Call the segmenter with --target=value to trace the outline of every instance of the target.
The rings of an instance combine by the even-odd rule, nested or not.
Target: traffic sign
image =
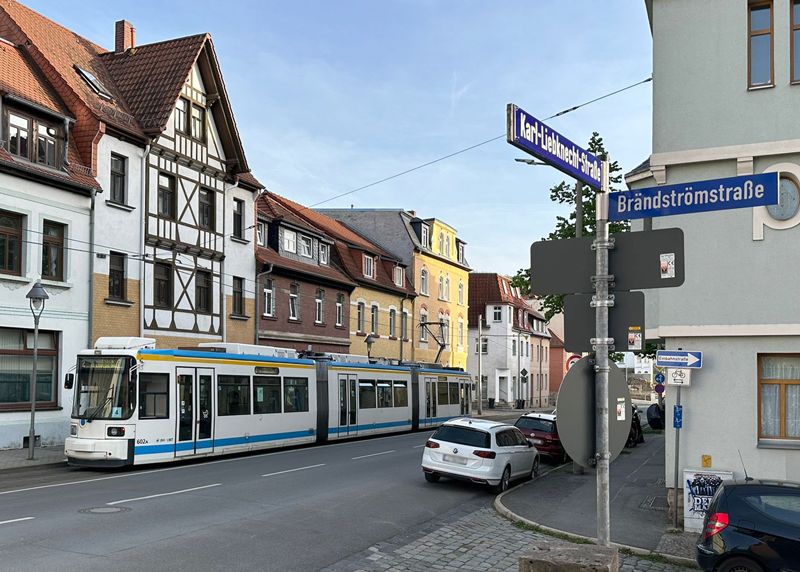
[[[644,312],[645,298],[643,292],[615,292],[613,311],[609,312],[609,322],[608,335],[615,340],[615,351],[630,351],[637,352],[643,350],[642,335],[644,328],[645,310]],[[564,346],[567,351],[579,353],[593,351],[590,340],[595,337],[595,329],[596,325],[595,310],[591,307],[592,295],[586,294],[565,295],[564,302]]]
[[[657,384],[662,384],[664,383],[666,378],[665,377],[663,373],[659,372],[655,377],[655,380]]]
[[[655,392],[659,394],[663,393],[665,389],[663,384],[661,383],[657,383],[659,384],[655,385]]]
[[[591,153],[575,144],[568,139],[515,105],[510,103],[507,106],[507,142],[526,152],[539,158],[568,175],[596,189],[600,189],[602,185],[602,162]]]
[[[692,369],[680,368],[670,368],[668,375],[667,382],[669,385],[684,386],[690,386],[691,373]]]
[[[682,429],[682,422],[683,416],[682,412],[683,406],[681,405],[674,405],[673,425],[674,429]]]
[[[520,376],[525,377],[528,375],[528,371],[527,370],[523,368],[524,369],[520,370]]]
[[[608,218],[612,221],[654,217],[769,205],[778,204],[778,173],[765,173],[763,174],[742,176],[653,187],[609,194],[609,209]]]
[[[658,350],[656,354],[656,365],[661,367],[680,368],[687,368],[698,369],[702,367],[702,352],[698,351],[668,350]]]

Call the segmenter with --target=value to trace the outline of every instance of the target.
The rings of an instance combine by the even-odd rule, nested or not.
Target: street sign
[[[557,399],[557,413],[559,436],[564,449],[575,462],[590,469],[593,465],[596,448],[595,429],[595,384],[594,359],[585,356],[572,366],[561,384]],[[616,458],[624,447],[631,429],[630,394],[623,372],[612,362],[608,362],[610,366],[608,391],[609,427],[609,444],[610,460]]]
[[[671,368],[668,373],[667,382],[669,385],[684,386],[690,386],[691,373],[692,369],[678,368]]]
[[[613,311],[609,313],[609,321],[608,336],[615,339],[615,351],[643,351],[642,336],[645,318],[644,305],[644,292],[615,292]],[[590,340],[595,337],[595,310],[591,307],[592,295],[586,294],[565,295],[564,302],[564,346],[567,351],[578,353],[593,351]]]
[[[665,377],[663,373],[659,372],[655,377],[655,380],[657,384],[662,384],[664,383],[666,378]]]
[[[528,371],[527,370],[523,368],[519,373],[520,373],[520,376],[525,377],[527,377],[528,373]]]
[[[602,162],[596,156],[575,144],[568,139],[515,105],[508,103],[507,108],[507,142],[526,152],[539,158],[568,175],[596,189],[600,189],[602,185]]]
[[[661,367],[678,368],[689,368],[698,369],[702,367],[702,352],[698,351],[668,350],[658,350],[656,353],[656,365]]]
[[[609,194],[609,208],[608,219],[612,221],[685,214],[721,210],[778,204],[778,173],[760,174],[653,187]]]
[[[663,384],[662,383],[658,383],[654,388],[656,393],[661,394],[664,392],[665,388]]]
[[[682,429],[682,423],[683,415],[682,411],[683,407],[682,405],[674,405],[673,427],[676,429]]]

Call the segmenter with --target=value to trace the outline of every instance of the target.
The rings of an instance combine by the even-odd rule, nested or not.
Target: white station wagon
[[[517,478],[532,478],[538,475],[540,462],[537,448],[515,427],[504,423],[466,418],[460,418],[445,422],[426,442],[421,465],[427,481],[436,483],[442,476],[489,485],[495,493],[507,490],[511,481]]]

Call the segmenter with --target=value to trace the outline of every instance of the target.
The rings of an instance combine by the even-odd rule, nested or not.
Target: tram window
[[[281,381],[279,376],[254,376],[253,381],[253,401],[255,414],[281,413]]]
[[[460,403],[459,386],[458,382],[449,382],[449,402],[451,405]]]
[[[284,412],[305,412],[309,411],[308,396],[308,378],[300,378],[284,377]]]
[[[379,408],[387,408],[392,407],[392,381],[380,380],[377,383],[377,403]]]
[[[394,381],[394,407],[407,407],[408,403],[407,382],[405,381]]]
[[[143,373],[139,375],[139,419],[158,419],[169,418],[168,398],[169,376],[168,374]]]
[[[449,398],[448,383],[439,381],[437,384],[437,389],[438,405],[447,405],[450,403]]]
[[[375,380],[359,380],[359,408],[361,409],[376,408],[376,395]]]
[[[250,380],[249,376],[218,375],[218,416],[250,415]]]

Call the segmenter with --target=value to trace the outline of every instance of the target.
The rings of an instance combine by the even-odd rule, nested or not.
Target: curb
[[[34,462],[27,465],[16,465],[8,467],[0,467],[0,474],[6,474],[14,472],[28,471],[32,469],[43,468],[48,468],[58,466],[67,467],[67,460],[65,459],[57,461]]]
[[[493,507],[497,513],[512,522],[524,524],[556,537],[561,537],[570,542],[597,544],[597,539],[557,529],[540,524],[520,516],[508,509],[501,501],[504,496],[525,486],[544,476],[544,474],[531,481],[524,482],[496,496],[493,502]],[[636,547],[612,542],[612,546],[638,556],[655,556],[660,557],[670,563],[691,568],[698,569],[697,563],[691,559]]]

